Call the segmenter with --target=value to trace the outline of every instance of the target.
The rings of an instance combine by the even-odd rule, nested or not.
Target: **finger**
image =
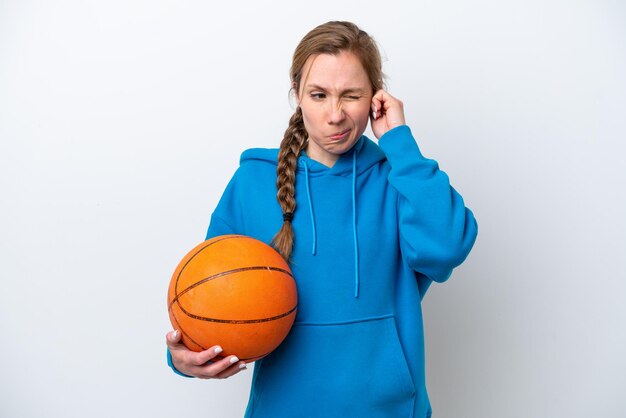
[[[229,356],[220,360],[202,367],[198,367],[197,375],[204,378],[215,378],[219,375],[224,372],[231,367],[239,362],[239,359],[235,356]]]
[[[380,98],[379,98],[375,95],[372,99],[372,103],[371,107],[373,112],[372,115],[374,119],[377,119],[380,115],[383,105],[383,103]]]
[[[383,90],[379,90],[376,95],[375,97],[382,103],[384,108],[386,109],[391,106],[395,104],[399,104],[400,102],[398,99],[387,92]]]
[[[214,346],[209,349],[196,353],[191,354],[191,363],[197,366],[201,366],[216,358],[223,350],[220,346]]]
[[[373,99],[374,100],[382,105],[386,102],[395,99],[389,93],[382,89],[380,89],[374,94]],[[382,106],[377,107],[380,109],[381,107]]]
[[[373,99],[380,101],[378,102],[383,101],[386,91],[382,89],[380,89],[373,95]]]
[[[401,102],[391,95],[385,91],[381,89],[374,96],[372,100],[376,107],[377,108],[374,114],[374,119],[377,119],[384,115],[386,115],[389,110],[395,107],[399,108],[403,107],[402,106]]]
[[[175,349],[179,349],[182,344],[181,342],[180,344],[181,336],[181,332],[178,330],[173,330],[175,331],[171,331],[166,334],[166,343],[170,350]]]
[[[245,362],[241,361],[232,365],[220,373],[215,376],[217,378],[227,378],[232,376],[242,371],[247,369],[246,364]]]

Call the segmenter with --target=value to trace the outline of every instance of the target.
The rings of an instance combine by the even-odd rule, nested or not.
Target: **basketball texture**
[[[243,235],[223,235],[208,240],[196,246],[181,260],[171,279],[168,294],[168,308],[170,320],[174,328],[181,332],[183,344],[193,351],[202,351],[219,344],[223,349],[220,358],[235,354],[240,360],[251,362],[260,359],[271,352],[284,340],[294,322],[297,310],[297,294],[296,285],[289,267],[282,257],[270,246],[258,240]]]

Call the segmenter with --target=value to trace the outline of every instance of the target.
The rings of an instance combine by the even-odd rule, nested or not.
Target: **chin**
[[[354,138],[350,141],[348,141],[341,146],[342,151],[339,153],[342,154],[347,152],[355,145],[359,138]]]
[[[347,152],[353,147],[356,142],[357,141],[352,141],[350,142],[330,144],[326,147],[325,146],[325,151],[329,153],[334,154],[339,156]]]

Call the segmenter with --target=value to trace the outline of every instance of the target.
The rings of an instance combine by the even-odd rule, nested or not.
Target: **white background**
[[[248,147],[277,147],[293,110],[288,98],[288,71],[293,50],[306,31],[328,20],[352,20],[375,37],[381,47],[389,92],[404,101],[408,121],[425,155],[437,160],[477,217],[480,232],[474,250],[446,284],[432,286],[424,301],[428,386],[435,418],[624,417],[626,378],[626,273],[625,125],[626,105],[626,7],[621,1],[335,1],[295,3],[168,1],[0,1],[0,270],[2,286],[0,308],[0,417],[241,417],[246,405],[252,368],[228,380],[206,381],[179,378],[166,367],[164,335],[170,328],[165,305],[168,280],[180,258],[203,239],[211,212],[238,163],[239,154]]]

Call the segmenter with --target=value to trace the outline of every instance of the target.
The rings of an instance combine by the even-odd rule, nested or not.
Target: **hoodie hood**
[[[359,175],[381,161],[386,159],[385,155],[379,147],[374,142],[364,135],[363,135],[350,150],[340,156],[334,165],[330,168],[308,157],[304,150],[298,159],[298,172],[305,172],[304,164],[306,164],[308,172],[310,176],[323,175],[331,175],[345,176],[353,174],[353,163],[352,158],[355,150],[357,154],[356,163],[356,175]],[[266,162],[276,166],[278,157],[279,150],[276,148],[269,149],[265,148],[252,148],[243,152],[241,156],[240,163],[253,160]]]

